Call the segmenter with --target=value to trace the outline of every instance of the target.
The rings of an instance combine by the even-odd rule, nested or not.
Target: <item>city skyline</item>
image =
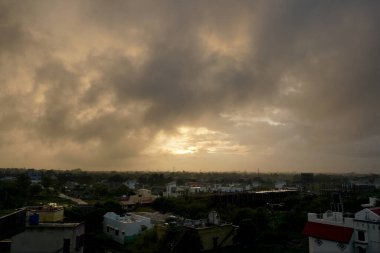
[[[0,0],[0,154],[0,167],[68,168],[81,168],[87,170],[149,170],[230,171],[265,172],[353,172],[362,173],[379,172],[380,160],[380,85],[380,59],[379,2],[375,1],[114,1],[12,1]]]

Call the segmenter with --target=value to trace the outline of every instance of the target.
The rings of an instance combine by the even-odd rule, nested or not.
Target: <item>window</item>
[[[119,229],[115,229],[115,235],[118,236],[119,234]]]
[[[318,246],[321,246],[323,243],[323,241],[318,238],[317,239],[316,237],[315,242]]]
[[[107,232],[109,232],[110,231],[110,227],[108,225],[107,227]]]
[[[357,231],[358,240],[361,241],[365,241],[365,231]]]
[[[347,245],[342,243],[337,243],[337,247],[342,251],[344,251],[346,249]]]

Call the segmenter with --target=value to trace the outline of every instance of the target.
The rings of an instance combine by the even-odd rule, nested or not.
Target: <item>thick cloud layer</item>
[[[376,1],[293,1],[289,2],[263,1],[109,1],[102,0],[64,1],[41,0],[20,2],[0,0],[0,156],[3,167],[33,167],[136,170],[145,169],[238,170],[315,171],[367,171],[378,172],[380,164],[380,115],[377,110],[380,106],[380,38],[378,9],[380,4]]]

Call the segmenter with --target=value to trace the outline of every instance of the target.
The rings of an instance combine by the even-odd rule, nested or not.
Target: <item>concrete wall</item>
[[[37,212],[39,215],[39,221],[42,222],[54,222],[63,221],[64,217],[64,208],[52,211],[37,211]]]
[[[334,252],[349,253],[354,253],[353,240],[350,241],[349,244],[345,244],[344,243],[345,247],[343,250],[339,247],[337,242],[330,241],[326,240],[322,240],[320,239],[321,244],[317,242],[318,239],[311,237],[309,237],[309,253],[330,253]]]
[[[12,238],[11,253],[44,253],[63,252],[64,239],[70,239],[70,253],[83,253],[83,246],[78,248],[77,247],[77,237],[84,235],[84,224],[79,224],[71,226],[58,226],[61,224],[53,224],[57,226],[53,226],[41,225],[27,227],[24,232],[13,237]]]
[[[365,243],[366,243],[367,252],[376,252],[374,253],[380,252],[380,223],[376,223],[361,221],[355,221],[355,232],[354,237],[356,242]],[[365,236],[365,241],[359,241],[358,235],[358,231],[363,231]]]
[[[148,229],[152,228],[153,226],[151,222],[150,218],[139,219],[132,222],[124,222],[120,220],[104,217],[103,224],[103,232],[119,243],[124,244],[126,236],[127,237],[132,237],[138,235],[142,232],[142,228],[145,227]],[[117,235],[115,231],[115,230],[119,231]],[[108,231],[107,227],[109,227]]]
[[[380,252],[380,221],[379,216],[367,209],[363,209],[355,214],[355,219],[343,217],[341,213],[337,213],[333,212],[324,213],[322,217],[314,213],[308,213],[308,221],[334,225],[338,226],[349,227],[355,228],[349,246],[343,252],[337,247],[337,243],[335,242],[325,240],[321,240],[323,243],[320,245],[317,244],[315,238],[309,238],[309,253],[348,252],[358,252],[358,247],[360,246],[365,247],[367,253],[376,253]],[[364,232],[365,241],[360,241],[358,237],[359,230],[360,231]]]
[[[216,226],[199,229],[197,229],[199,235],[202,243],[203,249],[202,248],[203,251],[208,250],[210,250],[214,248],[214,237],[216,241],[219,248],[220,247],[232,246],[233,244],[233,239],[236,234],[237,231],[235,227],[231,225],[226,225],[224,226]]]
[[[369,209],[366,208],[356,213],[355,214],[355,218],[356,220],[371,221],[376,222],[380,222],[380,217],[376,214],[369,210]]]
[[[4,216],[0,217],[0,240],[1,240],[9,238],[14,235],[22,232],[25,230],[26,214],[26,210],[23,209],[9,214]]]
[[[348,227],[353,228],[354,226],[354,219],[352,218],[343,217],[341,213],[337,212],[333,212],[329,213],[324,213],[322,217],[315,213],[308,213],[308,221],[313,222],[338,226]]]

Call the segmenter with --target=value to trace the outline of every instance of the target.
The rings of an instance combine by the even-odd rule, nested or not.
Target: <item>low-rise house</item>
[[[138,205],[148,205],[153,203],[153,201],[159,196],[153,195],[152,195],[150,190],[146,189],[138,189],[135,195],[127,196],[123,196],[121,200],[119,202],[123,209],[127,211],[131,210],[132,209]]]
[[[219,184],[214,184],[210,189],[211,192],[218,193],[228,193],[243,192],[245,189],[245,187],[238,184],[223,185]]]
[[[303,234],[309,236],[309,252],[312,253],[333,252],[356,253],[375,253],[380,252],[380,207],[374,208],[366,208],[354,214],[354,217],[346,217],[340,212],[335,212],[329,211],[321,215],[314,213],[308,213],[308,221],[304,229]]]
[[[150,218],[135,214],[131,213],[128,213],[124,215],[119,215],[113,212],[107,212],[103,217],[103,232],[116,242],[123,244],[130,242],[134,240],[144,231],[153,227],[152,223]]]
[[[276,189],[283,189],[285,187],[286,183],[285,181],[276,181],[274,187]]]
[[[84,235],[85,227],[84,223],[63,223],[64,215],[64,210],[62,206],[59,206],[54,203],[49,203],[48,205],[40,206],[30,206],[25,208],[26,212],[26,219],[29,223],[25,225],[25,230],[21,233],[14,235],[11,239],[11,253],[49,253],[53,252],[72,253],[83,253]]]
[[[193,220],[185,220],[183,225],[189,230],[196,232],[199,236],[200,242],[202,246],[202,251],[216,250],[222,248],[232,246],[234,245],[234,238],[237,233],[238,227],[230,223],[223,222],[216,211],[211,211],[209,214],[207,219]]]
[[[239,186],[231,185],[227,186],[223,186],[218,190],[221,192],[232,193],[239,192],[243,192],[244,190],[244,188]]]
[[[11,248],[11,253],[50,253],[54,252],[69,253],[82,253],[83,251],[84,237],[85,227],[84,223],[38,223],[40,224],[27,225],[25,231],[12,237]]]
[[[168,183],[166,186],[166,191],[164,192],[164,196],[167,197],[176,197],[180,194],[177,193],[177,186],[176,182],[173,181],[173,182]]]
[[[189,187],[189,193],[192,194],[196,194],[203,193],[207,192],[207,188],[206,188],[202,186],[193,186]]]

